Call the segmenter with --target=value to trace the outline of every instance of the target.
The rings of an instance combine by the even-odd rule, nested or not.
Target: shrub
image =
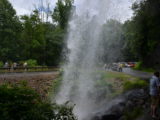
[[[126,111],[124,117],[125,117],[124,120],[134,120],[139,117],[139,116],[143,114],[143,113],[142,109],[144,108],[137,107],[135,108],[131,111]]]
[[[135,69],[140,70],[142,67],[142,62],[137,62],[134,68]]]
[[[55,114],[55,116],[54,120],[76,120],[78,119],[74,116],[73,111],[73,107],[72,106],[68,106],[68,102],[67,102],[63,105],[58,105],[58,107],[55,103],[54,112],[58,114]]]
[[[25,85],[11,85],[5,84],[7,85],[1,85],[0,88],[0,118],[3,118],[3,120],[54,120],[62,120],[63,117],[73,118],[69,120],[74,120],[76,119],[72,112],[72,107],[68,107],[67,104],[63,105],[60,106],[55,104],[51,104],[50,102],[44,101],[41,100],[39,95],[36,92],[29,88]],[[61,119],[58,119],[59,118]]]
[[[137,62],[134,68],[136,70],[138,70],[146,72],[152,72],[156,71],[152,68],[148,68],[144,67],[142,62],[138,62],[138,64]]]
[[[138,88],[143,88],[148,86],[148,83],[144,80],[136,79],[138,80],[132,81],[128,81],[124,82],[123,88],[124,90],[125,91]]]
[[[4,65],[2,61],[0,61],[0,67],[4,67],[2,66]]]
[[[27,66],[32,67],[34,67],[38,65],[37,62],[37,60],[31,59],[30,59],[25,62],[27,62]]]

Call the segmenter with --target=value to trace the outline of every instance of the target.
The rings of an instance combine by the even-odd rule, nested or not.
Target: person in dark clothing
[[[151,79],[150,80],[150,89],[151,103],[151,114],[152,118],[156,119],[157,118],[156,114],[156,110],[158,106],[159,102],[160,88],[159,73],[160,72],[155,72]]]

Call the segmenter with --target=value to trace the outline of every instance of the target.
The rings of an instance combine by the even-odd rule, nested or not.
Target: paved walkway
[[[130,75],[138,77],[145,79],[149,79],[152,75],[152,73],[145,72],[134,70],[130,68],[123,68],[123,72]]]
[[[3,76],[8,77],[20,77],[27,76],[40,75],[48,75],[58,73],[54,71],[52,72],[30,72],[16,73],[0,73],[0,77],[5,77]]]

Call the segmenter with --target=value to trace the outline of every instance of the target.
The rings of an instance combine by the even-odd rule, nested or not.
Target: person
[[[159,100],[159,96],[160,92],[159,94],[160,87],[159,76],[159,72],[155,72],[153,76],[151,77],[150,82],[150,89],[151,103],[151,114],[152,118],[156,119],[157,118],[156,114],[156,110],[158,106]]]
[[[6,62],[5,61],[4,68],[8,68],[9,66],[8,62]]]
[[[17,67],[17,63],[15,61],[13,64],[13,69],[15,70]]]
[[[123,65],[124,64],[120,63],[118,65],[118,71],[121,72],[123,71]]]
[[[107,64],[104,64],[104,70],[107,70]]]
[[[27,62],[24,62],[23,66],[24,68],[27,67]]]
[[[23,66],[26,72],[27,68],[27,64],[28,66],[27,62],[24,62]]]

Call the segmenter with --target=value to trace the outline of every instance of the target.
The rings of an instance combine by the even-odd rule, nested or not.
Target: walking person
[[[123,71],[123,65],[124,64],[120,63],[118,65],[118,71],[121,72]]]
[[[151,115],[153,119],[157,119],[158,117],[156,115],[156,110],[158,106],[159,102],[159,98],[160,92],[159,93],[160,89],[160,85],[159,76],[159,72],[155,72],[153,76],[151,77],[150,82],[150,89],[151,103]]]

